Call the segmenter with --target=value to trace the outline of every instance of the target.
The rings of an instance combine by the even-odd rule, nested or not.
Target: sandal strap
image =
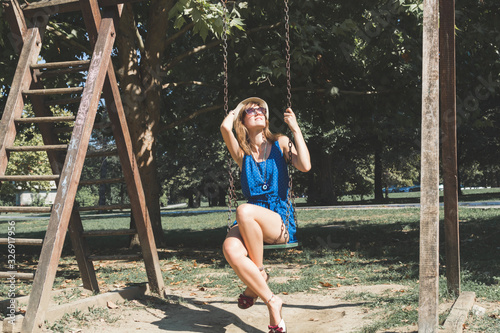
[[[269,333],[280,333],[285,332],[282,327],[279,327],[279,325],[274,326],[268,325],[269,331]]]
[[[268,302],[264,301],[264,302],[266,305],[272,301],[272,300],[275,296],[273,293],[272,296],[269,298],[270,299],[266,301]]]

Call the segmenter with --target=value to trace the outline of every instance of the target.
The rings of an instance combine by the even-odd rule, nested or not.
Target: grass
[[[266,252],[266,263],[273,277],[283,277],[270,284],[276,293],[325,293],[332,287],[355,285],[399,284],[406,287],[382,295],[363,292],[347,294],[346,300],[366,303],[368,307],[379,311],[371,325],[363,328],[362,332],[371,332],[416,323],[418,315],[419,208],[383,209],[337,209],[328,210],[310,209],[298,210],[300,249]],[[227,213],[204,207],[196,210],[181,209],[175,214],[166,214],[161,217],[166,236],[167,249],[159,249],[160,262],[165,284],[171,288],[197,288],[207,293],[234,297],[241,292],[243,287],[223,258],[220,247],[225,236]],[[500,299],[500,262],[498,258],[500,239],[500,210],[460,207],[460,222],[462,291],[475,291],[478,300],[495,303]],[[113,263],[99,262],[95,266],[102,290],[107,290],[147,280],[142,262]],[[80,282],[78,270],[68,241],[64,249],[54,287],[58,289],[78,286]],[[129,218],[120,214],[100,215],[82,215],[86,230],[128,228]],[[18,237],[42,237],[49,217],[43,216],[37,219],[16,220],[16,233]],[[468,332],[494,332],[499,326],[499,312],[498,307],[485,316],[468,318]],[[99,249],[98,253],[126,252],[127,237],[92,238],[89,243],[90,249]],[[19,249],[16,257],[19,270],[31,268],[35,265],[39,249]],[[446,291],[444,247],[444,229],[440,229],[441,262],[440,267],[440,298],[442,302],[454,299]],[[53,330],[87,320],[78,312],[57,323]],[[465,194],[483,200],[495,200],[498,192]],[[69,292],[58,296],[57,303],[73,301],[79,295]],[[18,290],[28,294],[31,288],[29,283],[18,282]],[[6,299],[7,285],[0,285],[0,296]],[[7,224],[0,219],[0,233],[6,233]],[[0,254],[6,254],[6,248],[0,247]],[[441,313],[443,321],[447,314]]]

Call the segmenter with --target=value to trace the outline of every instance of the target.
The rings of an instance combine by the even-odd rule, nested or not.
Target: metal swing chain
[[[229,113],[228,100],[228,53],[227,32],[228,28],[227,15],[227,0],[221,0],[223,8],[223,31],[222,35],[223,41],[224,74],[224,110],[226,117]],[[232,207],[234,206],[236,210],[237,204],[236,195],[234,182],[233,171],[233,163],[232,159],[227,152],[227,168],[229,177],[228,196],[228,209],[227,226],[229,231],[232,224]]]
[[[285,9],[285,31],[286,53],[286,66],[287,88],[287,108],[291,108],[291,85],[290,46],[290,34],[289,15],[289,11],[288,0],[284,0]],[[295,199],[293,191],[292,162],[292,147],[293,145],[291,137],[288,143],[289,150],[288,155],[289,171],[289,175],[288,194],[287,203],[286,226],[284,224],[281,228],[285,227],[285,239],[289,239],[288,230],[288,226],[289,228],[291,210],[295,207]],[[297,224],[296,212],[294,209],[293,213],[295,223]]]

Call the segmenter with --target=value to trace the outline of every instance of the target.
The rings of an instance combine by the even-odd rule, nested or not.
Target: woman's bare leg
[[[265,277],[258,268],[263,266],[263,242],[286,242],[282,235],[281,220],[279,215],[265,208],[250,204],[244,204],[239,206],[236,213],[237,217],[238,225],[230,230],[224,243],[223,248],[225,257],[237,275],[254,294],[264,300],[268,306],[270,317],[270,325],[277,325],[281,319],[280,308],[281,310],[282,302],[279,297],[275,296],[272,302],[268,302],[273,295],[266,282]]]

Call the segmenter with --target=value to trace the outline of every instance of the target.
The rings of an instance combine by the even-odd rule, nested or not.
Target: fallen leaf
[[[324,287],[332,287],[333,285],[329,283],[325,282],[321,282],[320,280],[320,284]]]
[[[193,301],[194,304],[199,305],[206,305],[209,303],[202,301]]]
[[[107,301],[107,307],[110,309],[118,309],[116,308],[120,307],[111,301]]]
[[[309,318],[309,321],[317,321],[320,319],[316,318]]]

